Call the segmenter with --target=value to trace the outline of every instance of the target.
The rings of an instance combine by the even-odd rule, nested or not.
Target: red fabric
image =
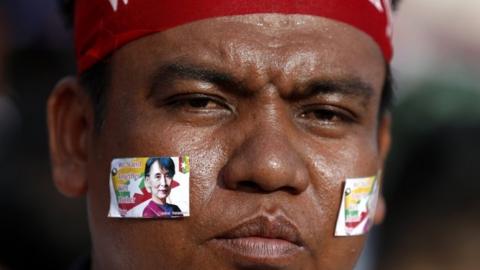
[[[142,203],[152,198],[152,197],[151,193],[147,190],[148,189],[144,187],[141,189],[142,193],[143,194],[138,194],[138,193],[134,195],[132,200],[131,201],[127,203],[127,202],[118,203],[120,212],[124,214],[133,208]],[[173,189],[181,185],[177,182],[178,181],[172,180],[171,185],[171,189]]]
[[[393,53],[391,42],[387,29],[390,25],[390,12],[388,0],[77,0],[75,10],[75,38],[77,62],[79,74],[83,72],[103,58],[129,42],[153,33],[160,32],[173,27],[198,20],[215,17],[261,13],[303,14],[320,16],[329,18],[349,24],[369,34],[380,47],[386,60],[390,61]],[[378,10],[372,2],[381,2],[382,10]],[[114,2],[118,3],[115,11],[113,7]]]

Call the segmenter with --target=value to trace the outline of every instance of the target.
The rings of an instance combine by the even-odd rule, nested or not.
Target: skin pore
[[[58,84],[49,101],[49,126],[54,178],[59,190],[68,195],[87,197],[93,249],[92,253],[93,269],[351,269],[360,253],[365,237],[333,237],[344,178],[375,175],[382,167],[389,145],[389,115],[378,117],[380,98],[385,76],[385,64],[380,50],[370,37],[351,26],[324,18],[301,15],[262,14],[204,20],[181,26],[131,42],[113,54],[111,60],[111,79],[106,96],[105,119],[101,130],[95,132],[93,107],[88,96],[75,79],[66,79]],[[120,220],[107,218],[109,204],[108,175],[112,158],[130,156],[176,156],[191,155],[191,217],[175,220]],[[245,239],[238,235],[254,231],[259,226],[264,229],[262,236]],[[278,239],[269,233],[280,228],[290,231],[277,233],[294,236]],[[230,237],[243,238],[237,241],[226,240]],[[266,250],[273,246],[280,250]]]

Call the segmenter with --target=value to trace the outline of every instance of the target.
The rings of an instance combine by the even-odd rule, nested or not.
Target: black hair
[[[96,64],[80,75],[79,82],[86,90],[90,96],[94,105],[95,119],[95,126],[97,131],[100,130],[103,125],[104,119],[104,112],[106,104],[106,92],[109,87],[109,81],[111,76],[110,71],[110,58],[107,57]],[[379,117],[383,116],[386,112],[390,111],[393,105],[394,95],[394,83],[391,71],[390,65],[386,63],[386,75],[382,91],[379,109]],[[67,27],[73,27],[74,9],[75,0],[59,0],[60,8],[64,16]],[[396,9],[401,0],[391,0],[393,8]]]
[[[168,172],[168,176],[172,178],[175,174],[175,166],[173,160],[169,157],[152,157],[147,160],[144,173],[145,177],[148,177],[150,172],[151,166],[156,162],[158,162],[159,166],[162,168],[166,169]]]
[[[80,75],[79,82],[88,93],[91,99],[93,105],[94,113],[94,120],[95,130],[99,131],[103,125],[104,121],[104,113],[106,105],[106,92],[110,86],[110,77],[111,79],[110,70],[110,58],[108,57],[100,61]]]
[[[110,58],[106,57],[84,72],[79,77],[79,82],[88,93],[94,106],[95,128],[98,132],[103,125],[104,119],[104,114],[106,103],[106,92],[109,88],[109,82],[111,77],[110,72]],[[75,0],[58,0],[58,6],[64,18],[65,24],[67,28],[74,28],[74,12]]]

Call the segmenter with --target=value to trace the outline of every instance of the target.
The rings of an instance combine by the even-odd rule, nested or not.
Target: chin
[[[157,195],[156,198],[160,200],[166,199],[168,196],[169,195],[165,195],[161,194],[163,195]]]

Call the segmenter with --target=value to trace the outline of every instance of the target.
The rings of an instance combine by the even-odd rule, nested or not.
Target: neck
[[[156,197],[152,197],[152,199],[155,203],[160,204],[166,204],[166,197],[165,199],[161,199]]]

